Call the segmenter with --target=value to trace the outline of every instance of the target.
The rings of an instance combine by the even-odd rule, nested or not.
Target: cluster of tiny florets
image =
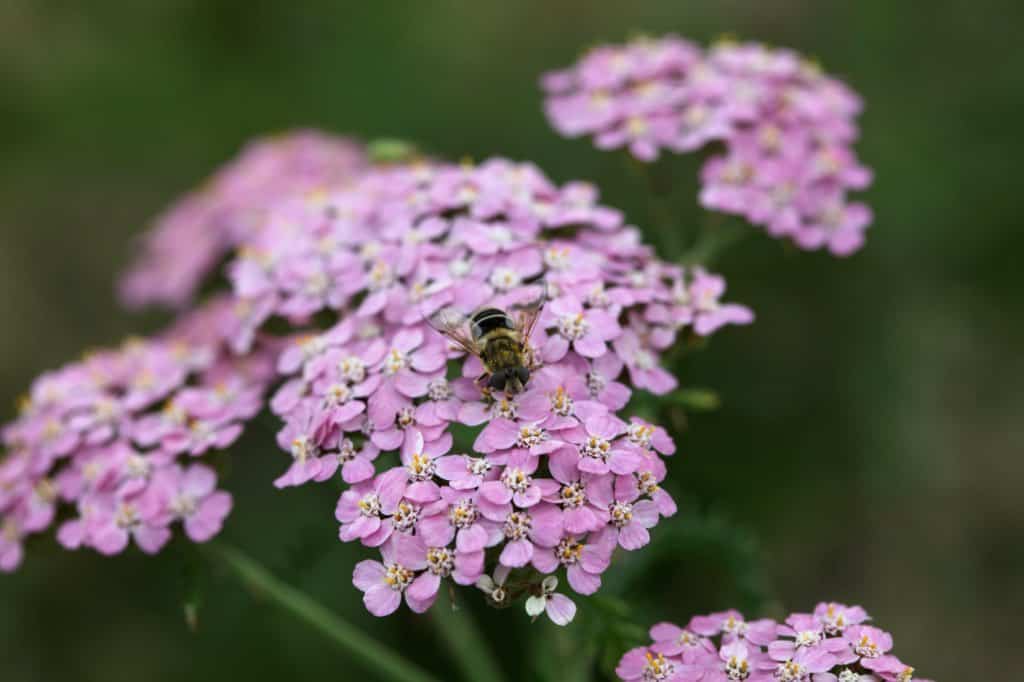
[[[122,300],[133,307],[154,304],[182,307],[190,303],[202,283],[235,248],[261,227],[270,208],[283,197],[313,191],[325,186],[336,186],[353,178],[367,166],[367,160],[361,146],[347,139],[312,130],[302,130],[256,139],[249,143],[237,157],[216,172],[199,187],[175,203],[157,219],[141,240],[139,253],[133,266],[120,281],[119,290]]]
[[[676,508],[659,484],[666,475],[661,457],[676,449],[663,428],[618,416],[635,387],[664,395],[678,383],[658,359],[683,334],[708,335],[723,325],[750,323],[752,315],[746,307],[721,302],[724,280],[700,269],[689,270],[658,261],[617,211],[597,204],[595,188],[582,182],[556,186],[533,165],[494,159],[477,165],[424,162],[374,168],[349,186],[280,204],[256,237],[245,244],[227,269],[239,304],[238,351],[267,319],[282,319],[298,330],[330,315],[333,325],[296,336],[277,363],[284,382],[271,399],[271,409],[285,421],[277,442],[291,460],[275,484],[283,488],[340,477],[347,486],[336,507],[340,540],[380,548],[381,560],[360,562],[353,577],[372,613],[385,616],[405,600],[414,611],[428,609],[445,580],[471,586],[493,570],[484,587],[507,582],[506,596],[531,595],[554,619],[564,621],[568,610],[550,582],[521,583],[519,574],[549,575],[565,567],[569,585],[583,595],[596,591],[615,547],[636,550],[649,542],[648,530]],[[523,352],[531,374],[522,393],[489,392],[478,380],[485,370],[479,359],[440,333],[429,320],[450,310],[471,311],[485,304],[510,311],[537,298],[547,300]],[[451,425],[477,427],[470,440],[455,445]]]
[[[148,554],[158,552],[172,536],[172,525],[180,521],[188,538],[200,543],[217,534],[232,505],[231,495],[218,489],[214,468],[194,461],[209,452],[226,449],[241,435],[243,424],[261,410],[266,389],[273,376],[273,349],[260,343],[245,357],[233,357],[219,341],[214,322],[223,310],[223,301],[216,301],[182,319],[162,336],[128,341],[118,348],[91,352],[80,361],[39,376],[22,402],[18,418],[3,428],[2,441],[8,452],[0,465],[0,570],[13,570],[21,562],[24,538],[48,530],[60,518],[56,539],[68,549],[90,547],[104,554],[118,554],[132,541]]]
[[[806,250],[825,248],[839,256],[859,250],[872,217],[868,206],[847,200],[847,191],[864,189],[871,181],[871,172],[859,163],[852,147],[859,132],[855,120],[861,109],[860,98],[845,85],[793,51],[749,43],[721,42],[707,49],[673,36],[658,39],[640,38],[627,44],[596,47],[569,69],[544,75],[542,84],[547,93],[546,112],[555,130],[569,137],[592,135],[599,149],[627,147],[635,158],[652,162],[662,150],[685,154],[711,145],[714,151],[701,171],[700,203],[707,208],[741,216],[776,237],[787,237]]]
[[[869,617],[862,607],[833,603],[819,603],[813,613],[793,613],[781,623],[768,619],[748,621],[736,610],[695,617],[684,627],[669,623],[658,623],[650,629],[652,644],[629,651],[621,659],[615,672],[623,681],[708,682],[928,682],[915,676],[915,671],[892,654],[893,640],[890,634],[867,623]]]
[[[8,570],[19,563],[23,538],[50,526],[60,503],[74,510],[57,532],[62,544],[119,553],[131,540],[151,553],[169,541],[171,524],[181,519],[188,537],[202,542],[218,532],[231,504],[209,466],[182,462],[234,443],[244,423],[267,405],[285,423],[276,440],[291,462],[274,483],[280,488],[339,478],[345,488],[336,508],[340,539],[379,549],[382,560],[360,562],[353,577],[371,612],[384,616],[405,600],[417,612],[429,608],[444,581],[480,587],[496,604],[525,596],[528,613],[568,623],[576,607],[556,591],[558,570],[578,594],[596,592],[616,547],[634,551],[649,543],[649,530],[676,507],[661,485],[675,444],[662,427],[619,416],[635,388],[664,395],[678,384],[659,359],[682,335],[707,336],[726,324],[747,324],[754,318],[746,307],[721,301],[725,280],[700,268],[687,269],[659,261],[618,211],[598,204],[595,188],[586,183],[553,184],[533,165],[494,159],[478,165],[427,161],[368,167],[359,175],[316,185],[285,183],[276,195],[268,183],[247,223],[223,232],[236,251],[224,270],[232,290],[179,319],[165,334],[99,353],[38,379],[20,417],[2,432],[9,453],[0,466],[0,557]],[[479,380],[485,369],[480,360],[439,332],[431,318],[447,310],[470,311],[485,304],[514,312],[532,300],[545,303],[521,354],[530,375],[522,392],[491,392]],[[147,249],[132,276],[159,280],[162,268],[176,269],[173,252],[156,267]],[[253,188],[259,175],[248,153],[229,167]],[[307,147],[319,138],[302,138],[303,155],[322,160],[338,153],[337,141],[326,137],[322,154]],[[295,162],[293,145],[276,142],[280,160],[263,159],[270,168]],[[456,447],[451,426],[469,427],[470,439]],[[223,205],[245,214],[245,191]],[[188,299],[192,285],[152,300]]]

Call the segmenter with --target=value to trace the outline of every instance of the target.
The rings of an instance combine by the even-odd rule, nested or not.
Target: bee
[[[450,307],[443,309],[430,318],[430,324],[464,351],[479,358],[484,365],[485,373],[477,380],[489,390],[504,391],[508,396],[521,392],[529,380],[532,368],[535,364],[528,346],[528,341],[547,298],[543,294],[538,300],[528,305],[512,308],[510,312],[496,306],[483,306],[467,316]]]

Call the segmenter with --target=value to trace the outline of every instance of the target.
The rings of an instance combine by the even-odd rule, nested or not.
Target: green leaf
[[[718,410],[721,406],[721,400],[719,395],[716,391],[706,388],[692,387],[680,389],[670,395],[669,400],[673,403],[681,406],[688,410],[702,412]]]
[[[419,151],[413,143],[395,138],[377,138],[367,143],[367,153],[372,163],[399,163],[409,161],[419,156]]]

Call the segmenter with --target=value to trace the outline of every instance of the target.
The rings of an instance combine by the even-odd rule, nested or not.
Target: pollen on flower
[[[563,538],[555,548],[555,553],[560,562],[564,565],[569,566],[578,563],[582,555],[583,548],[583,544],[570,538]]]
[[[411,532],[415,527],[420,518],[421,512],[421,508],[403,499],[399,504],[392,516],[392,522],[396,530],[403,532]]]
[[[559,318],[557,326],[560,334],[565,338],[571,341],[577,340],[582,338],[588,333],[590,326],[583,313],[577,313],[564,315]]]
[[[467,472],[473,475],[482,476],[486,475],[492,469],[492,464],[484,458],[478,458],[468,457],[466,460],[466,468]]]
[[[407,355],[398,349],[393,348],[389,352],[385,359],[384,370],[385,374],[389,376],[397,373],[408,365],[409,359]]]
[[[428,548],[426,558],[429,572],[442,577],[448,577],[454,569],[454,554],[447,548],[432,547]]]
[[[410,479],[418,481],[426,481],[432,479],[436,472],[436,463],[430,456],[423,453],[416,453],[410,459],[407,469]]]
[[[315,443],[307,436],[301,435],[293,439],[291,443],[291,451],[293,458],[300,462],[304,462],[318,455],[318,449]]]
[[[617,501],[608,507],[612,524],[619,528],[626,526],[632,521],[633,515],[633,508],[630,503]]]
[[[734,655],[727,660],[725,668],[725,673],[729,680],[746,680],[751,674],[749,661],[747,659],[738,657]]]
[[[391,563],[386,566],[386,571],[384,581],[390,588],[396,591],[402,591],[411,583],[415,576],[415,572],[396,563]]]
[[[513,541],[522,539],[526,537],[532,528],[532,519],[528,512],[520,511],[509,513],[504,522],[502,528],[503,533],[506,538]]]
[[[607,461],[611,451],[611,442],[603,437],[590,435],[579,448],[581,455],[601,461]]]
[[[649,424],[637,422],[630,425],[627,430],[627,437],[630,442],[645,449],[651,449],[655,431],[655,427]]]
[[[415,424],[415,410],[411,407],[404,407],[396,414],[396,426],[400,429],[406,429]]]
[[[500,481],[510,490],[518,493],[525,492],[532,484],[532,478],[521,469],[516,467],[508,467],[502,473]]]
[[[548,436],[545,430],[535,425],[521,425],[516,443],[518,447],[527,448],[531,448],[540,444],[546,440]]]
[[[521,284],[522,279],[516,271],[510,268],[499,267],[493,271],[489,280],[491,285],[497,290],[502,292],[511,290]]]
[[[366,377],[366,366],[362,359],[353,355],[347,355],[338,362],[338,371],[342,378],[351,383],[361,383]]]
[[[550,395],[551,409],[553,413],[563,417],[571,416],[574,411],[574,401],[562,385],[561,385]]]
[[[854,645],[854,651],[861,656],[868,658],[876,658],[882,655],[882,652],[878,645],[869,635],[865,633],[860,638]]]
[[[780,664],[775,671],[775,676],[782,682],[800,682],[805,679],[808,674],[807,667],[796,661],[791,660]]]
[[[586,497],[583,484],[577,481],[562,486],[559,495],[559,500],[565,508],[578,508],[583,506],[586,502]]]
[[[379,517],[381,510],[381,502],[379,496],[375,493],[369,493],[359,500],[358,505],[361,514],[366,517]]]
[[[478,516],[478,511],[474,502],[469,499],[464,499],[449,507],[448,511],[449,521],[454,528],[463,529],[471,527],[477,520]]]
[[[662,682],[671,678],[675,673],[675,667],[673,663],[669,661],[661,654],[656,655],[650,652],[646,652],[646,661],[643,668],[642,677],[643,682]]]

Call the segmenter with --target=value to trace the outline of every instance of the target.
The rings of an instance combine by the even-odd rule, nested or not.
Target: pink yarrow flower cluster
[[[224,305],[217,301],[187,316],[162,336],[128,341],[119,348],[89,353],[84,359],[38,377],[23,402],[20,416],[2,429],[2,441],[8,453],[0,463],[0,570],[12,571],[21,563],[25,538],[51,528],[61,513],[56,539],[69,550],[88,546],[104,554],[119,554],[132,542],[148,554],[158,552],[171,538],[173,525],[180,522],[189,540],[202,543],[217,534],[233,503],[230,494],[217,489],[217,476],[211,467],[197,461],[201,455],[228,447],[240,436],[244,423],[260,411],[268,383],[273,377],[274,348],[259,346],[246,358],[232,357],[215,339]]]
[[[892,654],[893,638],[888,632],[867,624],[869,617],[862,607],[820,602],[812,613],[794,613],[780,623],[770,619],[746,621],[741,613],[734,610],[694,617],[683,627],[667,622],[654,625],[650,630],[651,644],[630,650],[620,660],[616,672],[624,682],[726,682],[737,680],[752,682],[929,682],[914,675],[915,671]]]
[[[267,211],[284,198],[347,182],[363,171],[367,164],[362,148],[350,140],[311,130],[301,130],[257,139],[247,144],[237,157],[216,172],[199,187],[169,207],[142,238],[138,255],[129,271],[123,276],[119,287],[122,300],[133,307],[151,304],[181,307],[191,302],[201,283],[236,246],[261,227]]]
[[[244,324],[255,329],[273,317],[310,330],[281,353],[277,364],[284,381],[270,403],[285,424],[277,440],[290,459],[275,484],[282,489],[340,477],[346,486],[336,508],[340,539],[378,549],[381,558],[357,564],[353,579],[371,613],[383,617],[405,603],[417,613],[431,607],[443,584],[476,585],[496,602],[527,595],[527,612],[565,624],[574,610],[568,598],[555,593],[559,571],[577,594],[595,593],[616,549],[643,548],[659,519],[675,513],[675,504],[660,485],[666,474],[663,458],[676,450],[663,428],[619,415],[636,387],[661,395],[676,388],[676,379],[660,366],[659,357],[681,333],[708,335],[723,325],[750,323],[753,314],[742,306],[720,303],[722,279],[658,261],[617,211],[597,204],[595,189],[586,183],[553,184],[534,166],[494,158],[476,166],[426,162],[374,168],[348,187],[278,205],[263,229],[228,267],[236,298],[253,314]],[[490,392],[477,381],[484,366],[428,322],[438,312],[494,306],[511,312],[547,296],[527,345],[530,377],[521,393]],[[474,427],[472,440],[455,445],[452,426]],[[325,329],[315,327],[326,315],[337,321]]]
[[[872,172],[859,163],[852,147],[859,133],[855,120],[862,107],[859,97],[839,80],[822,73],[818,66],[787,49],[772,49],[756,43],[720,42],[707,50],[673,35],[658,39],[642,38],[626,44],[596,47],[569,69],[545,74],[541,83],[547,94],[545,109],[552,126],[567,137],[590,135],[600,149],[627,147],[635,158],[650,162],[663,150],[683,154],[716,144],[701,173],[700,203],[707,208],[744,217],[773,236],[788,238],[807,251],[825,248],[839,257],[855,252],[863,245],[865,231],[873,218],[866,204],[847,201],[847,192],[868,187]]]

